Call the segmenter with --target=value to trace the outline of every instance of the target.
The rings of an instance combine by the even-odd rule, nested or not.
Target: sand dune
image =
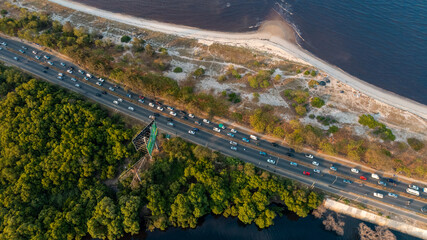
[[[385,103],[427,119],[427,106],[385,90],[363,81],[324,61],[316,57],[307,51],[292,43],[286,40],[291,40],[286,33],[278,32],[280,22],[274,21],[266,22],[258,32],[242,33],[230,33],[204,30],[186,26],[158,22],[135,17],[123,14],[114,13],[88,6],[83,4],[65,0],[49,0],[49,1],[63,6],[72,9],[103,18],[154,31],[207,41],[246,47],[253,48],[264,51],[298,62],[311,65],[325,72],[334,78],[371,97]]]

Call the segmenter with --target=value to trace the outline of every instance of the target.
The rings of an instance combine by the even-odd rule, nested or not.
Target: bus
[[[406,191],[408,193],[413,195],[418,196],[420,195],[419,191],[417,191],[411,188],[407,188]]]

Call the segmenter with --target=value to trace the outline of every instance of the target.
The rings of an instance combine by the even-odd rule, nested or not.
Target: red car
[[[310,172],[304,171],[303,170],[303,174],[309,176],[310,174]]]
[[[360,176],[360,179],[363,180],[367,180],[367,178],[363,176]]]
[[[145,98],[146,97],[140,96],[139,95],[139,99],[144,100]]]

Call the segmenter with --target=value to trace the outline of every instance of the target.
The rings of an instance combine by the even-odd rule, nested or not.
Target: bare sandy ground
[[[316,57],[307,51],[290,42],[289,35],[282,31],[279,21],[276,20],[267,22],[257,32],[241,33],[234,33],[211,31],[185,26],[159,22],[135,17],[123,14],[109,12],[82,4],[66,0],[49,0],[49,1],[63,6],[72,9],[103,18],[146,29],[187,38],[197,39],[206,42],[214,42],[257,49],[263,51],[294,61],[310,65],[323,71],[332,77],[367,95],[384,103],[417,115],[427,120],[427,106],[385,90],[363,81],[324,61]]]

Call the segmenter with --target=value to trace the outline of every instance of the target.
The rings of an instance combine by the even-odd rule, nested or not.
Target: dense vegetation
[[[148,209],[152,212],[148,222],[148,227],[151,231],[156,228],[165,229],[169,226],[195,228],[199,218],[209,213],[220,215],[237,217],[240,221],[246,224],[254,223],[260,228],[264,228],[273,224],[273,219],[281,212],[281,207],[271,205],[271,201],[283,202],[289,210],[293,211],[299,216],[304,217],[321,203],[321,197],[316,193],[299,188],[291,182],[256,168],[251,164],[241,162],[237,160],[217,154],[201,146],[197,146],[187,143],[180,139],[174,138],[163,144],[163,153],[156,157],[154,163],[149,171],[145,171],[141,177],[140,196],[146,201]]]
[[[359,123],[365,126],[367,126],[371,129],[374,129],[373,133],[376,135],[378,135],[384,140],[394,141],[396,138],[393,134],[391,130],[387,128],[385,124],[379,122],[374,119],[373,116],[369,115],[363,115],[359,117]]]

